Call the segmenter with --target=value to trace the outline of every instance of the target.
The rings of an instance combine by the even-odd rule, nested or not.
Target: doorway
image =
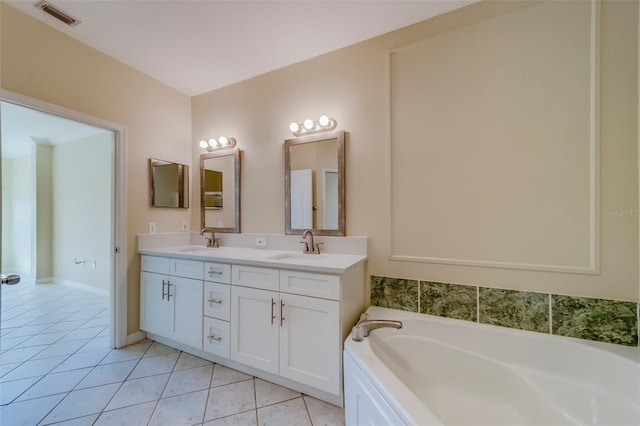
[[[91,291],[109,300],[110,336],[111,347],[126,346],[126,274],[123,245],[126,240],[124,225],[124,127],[119,125],[3,90],[0,97],[0,110],[2,117],[3,180],[2,227],[3,232],[1,260],[3,271],[23,273],[27,279],[20,285],[56,283]]]

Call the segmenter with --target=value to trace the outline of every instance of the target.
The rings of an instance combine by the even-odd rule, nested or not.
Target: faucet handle
[[[316,248],[315,252],[318,254],[320,254],[320,245],[324,245],[324,242],[319,242],[317,243],[316,244]]]
[[[308,243],[306,240],[303,240],[298,243],[303,244],[305,244],[305,251],[304,251],[305,253],[309,252],[309,248]]]

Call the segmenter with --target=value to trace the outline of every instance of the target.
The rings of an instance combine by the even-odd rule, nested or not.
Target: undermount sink
[[[314,261],[315,260],[322,260],[326,258],[326,255],[316,254],[309,254],[287,253],[280,254],[266,258],[272,260],[292,260],[297,259]]]
[[[207,251],[213,249],[211,248],[203,247],[199,246],[196,246],[192,247],[186,247],[178,249],[177,251],[182,252],[186,252],[184,253],[190,252],[194,252]]]

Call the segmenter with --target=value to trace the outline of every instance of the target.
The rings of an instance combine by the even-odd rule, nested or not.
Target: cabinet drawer
[[[279,269],[264,268],[248,266],[232,265],[232,284],[237,285],[276,291],[278,291],[279,285]]]
[[[231,265],[225,264],[206,262],[204,265],[204,277],[205,281],[210,281],[229,284],[231,283]]]
[[[199,261],[195,261],[179,259],[170,259],[170,269],[169,274],[174,276],[197,279],[202,280],[204,277],[204,273],[203,262]]]
[[[284,270],[280,270],[280,282],[279,289],[281,292],[335,300],[340,300],[340,277],[336,275],[330,275]]]
[[[204,315],[227,321],[230,321],[230,285],[226,284],[208,282],[204,282]]]
[[[230,354],[230,323],[216,319],[207,317],[204,317],[203,342],[203,347],[204,351],[226,358],[229,358]]]
[[[141,258],[141,269],[142,271],[158,273],[163,274],[169,274],[170,260],[171,259],[167,258],[154,256],[142,255]]]

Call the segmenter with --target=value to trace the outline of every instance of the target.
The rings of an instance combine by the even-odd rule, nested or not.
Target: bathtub
[[[386,328],[374,330],[360,343],[347,338],[344,353],[345,417],[348,425],[640,425],[640,349],[523,331],[371,306],[367,311],[372,319],[394,319],[404,322],[401,330]]]

